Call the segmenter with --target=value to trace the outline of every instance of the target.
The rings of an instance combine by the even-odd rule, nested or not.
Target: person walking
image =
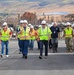
[[[0,31],[1,43],[1,56],[3,59],[4,55],[4,44],[6,47],[6,57],[9,57],[9,46],[8,48],[9,41],[12,35],[12,33],[8,27],[8,26],[7,22],[4,22],[2,26],[1,33]]]
[[[73,34],[72,43],[72,49],[74,52],[74,22],[72,25],[73,30]]]
[[[30,28],[30,32],[29,30],[30,37],[29,46],[30,50],[33,50],[34,46],[35,35],[35,31],[33,26],[31,24]]]
[[[51,31],[47,26],[46,21],[44,19],[41,23],[42,26],[38,29],[38,33],[39,37],[38,39],[40,43],[40,54],[39,59],[42,59],[43,53],[43,45],[45,45],[45,56],[47,59],[48,53],[48,41],[52,32]]]
[[[22,50],[21,45],[22,47],[21,40],[19,39],[20,33],[19,35],[19,31],[23,30],[23,20],[20,20],[20,24],[17,29],[17,36],[19,49],[19,54],[21,54]]]
[[[52,44],[53,53],[57,52],[58,44],[58,38],[60,38],[60,30],[58,26],[57,27],[57,22],[54,22],[52,27],[50,28],[52,32],[51,36],[51,40]]]
[[[73,30],[71,26],[71,23],[69,22],[66,23],[66,29],[65,27],[64,32],[65,42],[67,50],[66,52],[72,52],[72,40],[73,34]]]
[[[23,28],[23,29],[19,31],[20,36],[19,37],[19,38],[21,41],[22,48],[21,46],[22,49],[22,52],[23,58],[27,59],[28,51],[29,44],[30,36],[29,34],[30,28],[27,26],[28,24],[27,20],[23,20],[23,25],[24,23]]]

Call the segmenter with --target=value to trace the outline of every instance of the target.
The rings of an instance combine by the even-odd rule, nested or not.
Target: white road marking
[[[48,55],[74,55],[74,53],[48,53]],[[28,55],[39,55],[41,53],[28,53]],[[44,56],[44,53],[43,54]]]

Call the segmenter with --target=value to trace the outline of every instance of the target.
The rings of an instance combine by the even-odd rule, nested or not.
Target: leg
[[[25,57],[26,58],[27,58],[28,50],[29,40],[24,40],[24,49],[23,53]]]
[[[38,49],[39,51],[40,47],[40,41],[37,41]]]
[[[55,39],[53,37],[51,41],[52,43],[53,54],[54,52],[55,54]]]
[[[52,43],[50,38],[49,43],[49,49],[52,49]]]
[[[4,46],[5,42],[3,41],[2,40],[1,45],[2,47],[1,52],[2,56],[4,53]]]
[[[29,48],[33,50],[34,44],[34,40],[31,40],[29,45],[31,45],[28,47],[31,47]]]
[[[43,51],[43,42],[44,41],[40,40],[40,57],[38,58],[42,59]]]
[[[48,56],[48,41],[46,41],[44,42],[45,48],[45,56]]]
[[[19,38],[19,51],[22,52],[21,44],[21,40]]]
[[[58,38],[55,38],[55,50],[57,53],[58,43]]]
[[[65,40],[67,51],[68,53],[70,51],[69,44],[69,38],[65,38]]]
[[[6,48],[6,54],[7,56],[9,52],[8,48],[8,45],[9,41],[7,41],[5,42]]]
[[[72,38],[69,39],[69,44],[70,52],[72,52]]]

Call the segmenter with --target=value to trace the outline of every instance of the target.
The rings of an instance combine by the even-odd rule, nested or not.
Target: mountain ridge
[[[21,11],[24,11],[25,12],[25,11],[39,11],[42,12],[42,11],[39,10],[43,10],[44,9],[43,13],[45,11],[45,9],[53,10],[52,9],[54,10],[57,11],[58,8],[60,10],[62,8],[66,7],[66,6],[69,6],[67,7],[68,10],[68,7],[72,6],[72,9],[74,5],[74,0],[0,0],[0,12],[7,12],[8,14],[9,12],[17,12],[20,11],[21,12]],[[65,10],[65,11],[67,11]],[[55,9],[56,9],[56,10]],[[62,10],[63,11],[63,10]],[[39,13],[39,12],[38,13]]]

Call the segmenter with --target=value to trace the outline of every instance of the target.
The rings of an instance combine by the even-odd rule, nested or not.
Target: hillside
[[[44,12],[48,12],[61,11],[74,12],[73,7],[74,9],[74,0],[0,0],[0,12],[5,12],[9,13],[14,12],[24,13],[26,11],[32,11],[30,12],[34,11],[32,12],[37,12],[38,14]]]

